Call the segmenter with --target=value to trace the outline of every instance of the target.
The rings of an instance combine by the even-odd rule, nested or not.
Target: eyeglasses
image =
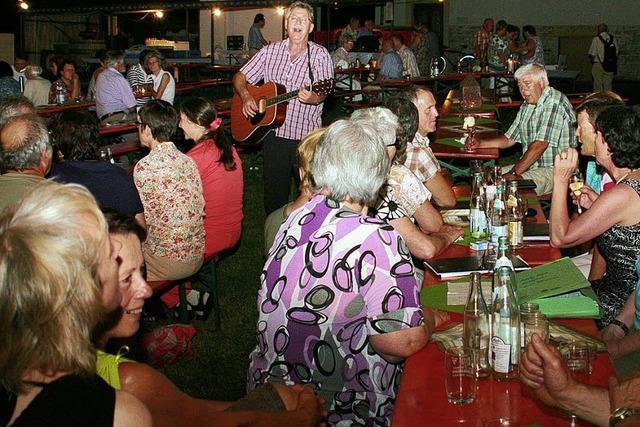
[[[143,126],[143,123],[141,121],[137,120],[133,123],[138,127],[139,127]]]
[[[394,143],[386,145],[386,147],[390,148],[393,147],[397,149],[401,148],[400,147],[400,142],[396,140]]]

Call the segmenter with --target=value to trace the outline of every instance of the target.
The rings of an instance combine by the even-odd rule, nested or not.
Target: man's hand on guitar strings
[[[251,95],[247,93],[243,98],[243,104],[242,111],[245,118],[254,117],[258,111],[258,106],[255,100]]]

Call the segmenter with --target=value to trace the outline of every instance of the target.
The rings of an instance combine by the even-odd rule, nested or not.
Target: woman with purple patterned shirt
[[[292,213],[279,230],[261,275],[261,287],[258,297],[258,344],[250,357],[248,390],[267,382],[310,384],[327,401],[328,425],[389,425],[402,371],[402,360],[425,346],[436,321],[433,311],[421,309],[411,256],[403,240],[392,227],[378,219],[367,216],[367,207],[376,201],[378,191],[388,174],[389,160],[384,143],[369,123],[340,120],[329,126],[318,145],[310,168],[318,192],[307,204]]]

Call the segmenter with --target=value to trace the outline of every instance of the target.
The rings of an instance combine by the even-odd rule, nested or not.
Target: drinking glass
[[[589,345],[576,342],[572,342],[561,347],[561,352],[567,367],[574,379],[583,383],[587,382],[591,371],[591,357],[592,350]]]
[[[531,313],[527,318],[524,323],[524,348],[529,344],[534,333],[538,335],[544,342],[548,342],[549,338],[549,323],[547,319],[543,314],[539,313]]]
[[[580,190],[584,185],[584,179],[582,174],[580,170],[576,169],[573,174],[570,182],[569,186],[574,195],[579,199],[580,195]],[[578,214],[582,214],[582,209],[579,203],[577,205],[577,210]]]
[[[448,401],[453,404],[467,404],[475,401],[477,380],[474,374],[471,351],[462,347],[454,347],[449,349],[445,353],[445,389]]]

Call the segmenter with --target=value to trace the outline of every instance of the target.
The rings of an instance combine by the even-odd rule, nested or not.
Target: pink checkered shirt
[[[289,38],[280,42],[272,43],[264,47],[245,65],[240,70],[245,76],[248,83],[254,85],[261,81],[268,82],[274,82],[284,85],[288,93],[310,83],[308,65],[308,56],[306,52],[292,61],[288,50]],[[323,104],[313,105],[301,103],[297,97],[288,102],[285,121],[282,126],[276,129],[276,136],[299,141],[311,131],[321,127],[321,120]],[[333,78],[334,74],[333,66],[329,52],[322,46],[309,41],[311,66],[314,82],[327,79]]]
[[[430,180],[440,169],[440,165],[431,148],[429,138],[416,133],[413,141],[412,141],[407,144],[405,165],[420,181],[424,183]],[[431,199],[431,194],[429,193],[428,198]]]

